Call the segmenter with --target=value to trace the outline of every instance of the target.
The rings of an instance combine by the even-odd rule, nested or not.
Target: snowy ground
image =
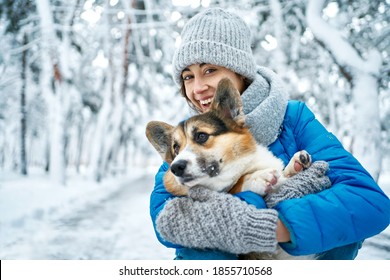
[[[10,178],[0,181],[0,259],[145,259],[172,259],[175,253],[161,245],[155,237],[149,214],[149,197],[153,184],[153,174],[144,170],[137,170],[129,177],[125,177],[110,179],[98,185],[79,177],[73,178],[65,187],[53,186],[45,176],[37,174],[29,178]]]
[[[141,260],[156,259],[173,259],[174,251],[166,248],[156,241],[149,215],[149,196],[153,186],[155,167],[150,170],[135,170],[131,176],[109,179],[98,185],[78,176],[73,176],[65,187],[56,186],[50,183],[45,175],[37,173],[25,178],[8,174],[0,174],[0,259],[112,259]],[[390,227],[379,235],[367,240],[359,254],[358,259],[390,259]],[[390,195],[390,174],[381,178],[380,186]]]

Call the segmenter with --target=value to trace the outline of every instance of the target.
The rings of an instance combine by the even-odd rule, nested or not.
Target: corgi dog
[[[164,184],[168,192],[178,196],[186,196],[190,187],[202,186],[218,192],[228,192],[232,194],[244,191],[252,191],[263,196],[270,192],[278,189],[286,179],[309,167],[311,163],[311,156],[305,151],[300,151],[295,154],[286,167],[280,159],[276,157],[264,146],[258,144],[246,126],[240,94],[228,79],[223,79],[219,83],[210,109],[206,112],[192,117],[174,126],[158,121],[150,121],[146,128],[146,135],[148,139],[163,159],[169,164],[170,168],[164,177]]]

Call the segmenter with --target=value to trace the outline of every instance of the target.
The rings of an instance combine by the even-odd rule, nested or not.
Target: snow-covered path
[[[0,259],[126,259],[173,259],[173,251],[159,244],[154,234],[149,215],[149,196],[153,183],[153,176],[143,176],[135,181],[122,182],[121,186],[101,199],[93,200],[74,208],[70,211],[61,212],[57,215],[53,215],[45,219],[29,219],[22,225],[15,225],[19,231],[6,235],[9,239],[1,241]]]

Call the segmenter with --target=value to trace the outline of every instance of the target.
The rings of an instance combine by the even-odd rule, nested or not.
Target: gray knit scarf
[[[273,143],[277,139],[281,126],[283,122],[287,106],[288,96],[286,89],[284,88],[282,80],[272,71],[264,67],[257,67],[257,77],[247,89],[242,93],[243,109],[246,116],[246,122],[257,142],[267,146]]]

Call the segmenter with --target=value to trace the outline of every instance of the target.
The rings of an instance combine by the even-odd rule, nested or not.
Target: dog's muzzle
[[[176,177],[183,183],[189,182],[201,176],[207,175],[209,177],[214,177],[218,176],[220,171],[219,166],[217,161],[211,161],[213,162],[207,164],[206,162],[202,161],[197,162],[198,167],[199,165],[200,170],[197,172],[191,172],[193,171],[187,169],[189,169],[189,161],[185,160],[179,160],[171,164],[171,171],[174,175]]]

